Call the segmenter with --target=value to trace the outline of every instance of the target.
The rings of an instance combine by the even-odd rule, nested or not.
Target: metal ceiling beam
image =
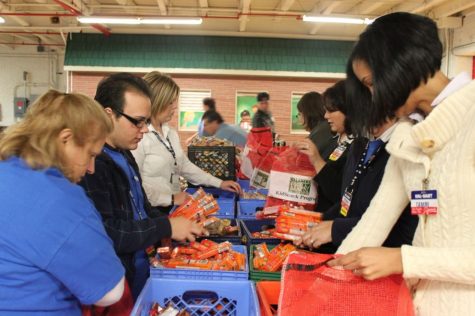
[[[246,14],[248,14],[250,10],[251,0],[241,0],[240,3],[241,13]],[[244,32],[246,30],[246,26],[249,19],[249,17],[244,15],[243,15],[239,17],[240,24],[239,25],[239,30],[240,32]]]
[[[22,18],[15,16],[10,16],[9,19],[11,19],[22,26],[25,27],[31,26],[30,23],[29,23]],[[7,6],[1,2],[0,3],[0,14],[1,12],[10,13],[14,13],[14,11],[10,10]]]
[[[280,10],[284,11],[288,11],[292,6],[294,4],[295,0],[282,0],[280,6]]]
[[[385,5],[387,5],[388,4],[382,1],[363,1],[357,5],[347,12],[344,14],[348,14],[350,15],[352,14],[369,15],[380,8]]]
[[[201,15],[207,15],[208,11],[209,3],[208,5],[208,0],[199,0],[199,3]]]
[[[475,7],[475,1],[471,0],[452,0],[448,2],[437,7],[435,7],[431,13],[433,13],[433,17],[437,19],[437,18],[446,17],[453,15],[468,9]]]
[[[160,14],[160,15],[164,16],[168,15],[167,4],[168,4],[166,0],[157,0],[157,4],[159,8]],[[172,27],[168,24],[167,24],[163,26],[167,29],[169,29]]]
[[[78,16],[84,15],[83,14],[83,13],[73,6],[70,5],[66,3],[61,0],[52,0],[59,5],[64,9]],[[91,24],[91,28],[92,27],[98,30],[107,36],[110,35],[110,32],[108,28],[103,25],[99,24]]]
[[[417,6],[415,9],[411,10],[411,13],[423,13],[431,9],[436,6],[437,6],[449,0],[428,0],[430,1],[425,1],[424,4]],[[401,4],[391,9],[391,12],[395,12],[397,11],[404,10],[404,4]]]
[[[316,5],[312,11],[313,15],[314,14],[328,15],[332,13],[332,11],[336,9],[343,1],[330,1],[332,2],[325,1],[321,1]],[[319,24],[316,24],[311,30],[309,33],[311,35],[315,35],[321,27],[323,25]]]
[[[33,42],[36,43],[38,46],[39,42],[39,41],[37,37],[35,35],[32,39],[32,37],[24,36],[25,35],[12,34],[14,38],[15,37],[18,38],[24,41],[31,42]]]

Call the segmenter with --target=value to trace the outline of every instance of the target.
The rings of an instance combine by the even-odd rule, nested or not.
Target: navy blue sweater
[[[353,193],[351,204],[346,218],[340,214],[340,202],[333,205],[329,210],[324,213],[324,220],[333,220],[332,231],[332,243],[335,251],[357,223],[363,215],[377,191],[384,175],[384,170],[389,157],[384,144],[370,165],[362,175]],[[410,205],[408,204],[388,236],[383,245],[387,247],[399,247],[404,244],[411,244],[418,222],[418,217],[410,214]],[[349,150],[345,168],[343,173],[342,188],[342,196],[345,189],[353,177],[356,167],[364,152],[366,141],[358,140],[353,142]],[[382,209],[379,211],[383,212],[386,210]]]

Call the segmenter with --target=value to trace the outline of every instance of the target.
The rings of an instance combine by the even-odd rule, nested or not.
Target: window
[[[197,131],[203,114],[204,113],[202,104],[202,100],[207,97],[211,97],[211,90],[181,90],[179,98],[178,129],[182,131]]]

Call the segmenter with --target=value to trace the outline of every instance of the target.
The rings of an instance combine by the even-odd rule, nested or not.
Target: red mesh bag
[[[253,171],[250,181],[251,186],[260,189],[267,189],[269,186],[269,176],[274,162],[278,155],[286,150],[288,146],[274,146],[268,151],[264,157]]]
[[[414,311],[411,296],[401,275],[394,275],[372,281],[367,281],[348,270],[337,269],[328,267],[325,263],[334,256],[331,255],[303,252],[295,252],[290,254],[282,269],[282,281],[279,302],[279,315],[318,316],[318,315],[333,316],[414,316]]]
[[[247,141],[242,154],[241,171],[246,177],[251,178],[254,169],[258,166],[260,162],[266,155],[268,151],[272,148],[273,140],[272,133],[270,127],[264,127],[262,128],[252,128],[247,138]]]
[[[269,191],[265,207],[270,207],[280,205],[287,205],[291,207],[296,207],[300,206],[308,210],[314,210],[316,203],[317,194],[316,185],[312,178],[316,175],[315,168],[311,163],[307,155],[300,153],[298,149],[291,147],[278,155],[273,164],[270,174],[269,187]]]

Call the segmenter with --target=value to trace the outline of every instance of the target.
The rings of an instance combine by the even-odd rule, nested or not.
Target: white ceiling
[[[456,27],[461,25],[463,16],[475,12],[475,0],[412,0],[408,1],[392,0],[266,0],[0,0],[0,14],[7,22],[0,25],[0,45],[12,47],[19,45],[51,45],[61,49],[69,32],[96,32],[153,34],[246,36],[321,39],[355,40],[364,27],[359,25],[331,24],[316,24],[301,21],[303,15],[322,15],[335,16],[342,15],[356,17],[376,17],[390,12],[404,11],[426,15],[438,21],[441,27]],[[135,26],[101,25],[96,28],[89,25],[82,25],[76,20],[75,15],[104,16],[124,15],[137,17],[156,16],[199,16],[203,18],[203,24],[195,26]],[[53,23],[51,18],[59,15],[59,23]]]

